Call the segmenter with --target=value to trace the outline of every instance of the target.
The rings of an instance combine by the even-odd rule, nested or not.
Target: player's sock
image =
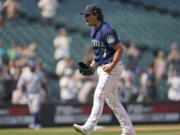
[[[35,113],[33,114],[34,122],[35,125],[40,124],[40,122],[39,113]]]

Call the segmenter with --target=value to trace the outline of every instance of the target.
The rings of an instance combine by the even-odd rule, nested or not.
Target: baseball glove
[[[80,74],[85,75],[83,76],[88,76],[93,75],[95,70],[93,69],[95,68],[93,68],[81,61],[81,62],[78,63],[78,66]]]

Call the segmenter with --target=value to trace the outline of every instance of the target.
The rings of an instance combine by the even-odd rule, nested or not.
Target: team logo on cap
[[[87,11],[89,7],[90,6],[86,6],[86,9],[85,10]]]
[[[107,38],[107,43],[112,44],[110,43],[114,43],[115,39],[113,35],[108,35]]]

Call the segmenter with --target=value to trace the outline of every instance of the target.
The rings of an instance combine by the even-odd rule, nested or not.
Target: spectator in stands
[[[7,48],[5,47],[4,46],[1,42],[0,45],[0,57],[2,60],[3,64],[7,64],[8,63],[7,54]]]
[[[19,14],[21,9],[20,3],[16,0],[6,0],[4,3],[4,5],[6,13],[6,18],[9,20],[14,22],[15,21],[19,18]]]
[[[54,17],[58,8],[58,4],[59,5],[57,0],[41,0],[39,1],[37,6],[42,10],[41,13],[44,20],[45,26],[51,25]]]
[[[86,77],[88,76],[83,76],[79,73],[79,69],[76,69],[74,74],[74,78],[75,80],[76,86],[78,89],[78,96],[77,94],[78,102],[81,103],[87,103],[91,102],[93,98],[93,94],[97,83],[96,80],[98,79],[97,76],[98,78],[96,71],[94,75],[90,76]],[[88,44],[85,48],[83,61],[90,64],[92,60],[94,55],[93,56],[92,48]]]
[[[40,99],[41,103],[44,103],[48,101],[48,93],[47,89],[42,88],[40,91]]]
[[[18,58],[23,56],[22,53],[22,45],[16,44],[14,44],[14,48],[12,49],[14,49],[16,53]]]
[[[121,98],[123,102],[134,101],[136,100],[138,92],[138,90],[134,83],[134,76],[133,72],[129,69],[127,65],[124,64],[123,66],[123,70],[119,84],[120,96],[120,100]]]
[[[21,68],[15,65],[15,61],[9,61],[8,66],[10,74],[11,74],[13,79],[13,83],[11,84],[13,89],[16,89],[16,85],[19,78],[21,72]]]
[[[172,76],[172,72],[175,70],[179,72],[180,72],[180,54],[178,46],[176,43],[173,43],[171,46],[171,51],[167,58],[168,66],[168,76]]]
[[[138,102],[142,102],[146,100],[145,99],[147,96],[147,88],[148,74],[146,72],[142,72],[140,76],[140,88],[138,96],[136,101]]]
[[[132,42],[127,50],[126,54],[127,53],[128,62],[129,64],[128,63],[130,70],[135,71],[136,71],[137,67],[138,69],[139,63],[140,53],[139,49],[138,49],[136,44],[133,42]]]
[[[16,59],[14,60],[15,66],[22,67],[27,63],[27,60],[28,62],[31,57],[29,57],[29,54],[31,54],[31,51],[29,51],[26,55],[26,53],[28,49],[26,50],[24,49],[28,47],[23,47],[27,45],[13,45],[15,46],[14,49],[16,53]],[[35,53],[34,51],[33,54]]]
[[[18,66],[23,67],[27,62],[27,60],[28,62],[30,58],[31,59],[35,58],[36,54],[36,45],[35,43],[31,43],[27,45],[15,45],[17,44],[13,45],[14,46],[10,49],[8,49],[8,54],[7,54],[10,60],[14,59],[15,66]]]
[[[0,101],[2,104],[5,94],[3,81],[4,77],[2,76],[2,72],[4,67],[3,62],[1,57],[0,60]]]
[[[93,98],[93,94],[96,87],[97,81],[96,83],[97,78],[97,74],[96,73],[92,76],[83,76],[80,74],[78,69],[77,69],[74,74],[75,83],[77,88],[78,88],[78,92],[77,96],[79,104],[80,103],[87,103],[91,102]]]
[[[73,70],[71,68],[67,68],[65,69],[63,74],[64,74],[61,78],[59,82],[60,90],[60,99],[61,101],[66,103],[68,102],[73,103],[71,102],[76,101],[77,95],[77,90],[73,76]]]
[[[24,58],[25,57],[29,59],[33,59],[35,57],[36,53],[35,50],[36,52],[36,44],[34,43],[30,43],[30,44],[22,46],[21,50],[21,54]]]
[[[13,77],[10,73],[9,69],[7,66],[3,68],[2,73],[0,76],[1,76],[3,86],[4,90],[4,95],[5,93],[4,99],[3,97],[4,102],[10,103],[12,96],[12,92],[14,89],[12,83],[13,85]]]
[[[14,45],[12,45],[11,48],[10,47],[7,51],[7,55],[9,59],[9,60],[13,61],[16,57],[17,53],[16,55],[16,49],[15,51],[16,46]]]
[[[3,61],[1,57],[0,58],[0,72],[2,72],[3,68],[4,64],[3,66]]]
[[[163,51],[159,51],[157,57],[156,57],[154,62],[155,70],[155,74],[157,79],[161,79],[164,75],[165,77],[166,71],[166,65],[167,67],[166,63],[166,59],[164,57],[164,52]]]
[[[54,40],[54,45],[55,51],[54,56],[55,60],[59,61],[60,60],[66,58],[70,58],[70,44],[71,40],[68,36],[67,32],[65,28],[61,28],[59,31],[58,35],[57,36]]]
[[[9,56],[9,52],[8,48],[2,48],[1,48],[1,53],[2,58],[0,58],[0,80],[1,86],[0,86],[2,91],[4,92],[3,95],[3,100],[7,102],[10,102],[11,100],[12,92],[16,87],[15,88],[17,80],[19,76],[20,72],[19,70],[20,68],[15,66],[15,61]]]
[[[74,65],[74,63],[72,59],[70,58],[65,58],[67,59],[63,59],[58,62],[56,66],[56,72],[55,70],[56,74],[56,75],[61,76],[59,77],[63,76],[64,71],[66,68],[70,68],[73,69]]]
[[[147,86],[147,101],[155,101],[157,97],[156,98],[157,94],[157,90],[156,79],[154,67],[154,64],[152,64],[148,67],[148,71]]]
[[[180,73],[178,73],[178,72],[174,70],[172,74],[172,75],[173,76],[168,78],[168,82],[167,82],[170,87],[169,88],[168,95],[168,99],[174,101],[180,101]]]

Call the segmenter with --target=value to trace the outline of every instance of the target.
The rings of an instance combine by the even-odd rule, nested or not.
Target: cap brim
[[[93,13],[87,12],[80,12],[80,14],[91,14]]]

